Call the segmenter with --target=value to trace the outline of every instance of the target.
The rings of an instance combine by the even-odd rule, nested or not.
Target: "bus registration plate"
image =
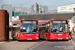
[[[29,40],[33,40],[31,39],[26,39]]]
[[[62,38],[58,38],[58,40],[62,40]]]

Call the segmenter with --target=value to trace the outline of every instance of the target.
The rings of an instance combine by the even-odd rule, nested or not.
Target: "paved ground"
[[[74,46],[71,40],[67,41],[47,41],[41,40],[39,41],[13,41],[2,44],[0,44],[0,50],[75,50],[75,44]]]
[[[75,50],[75,46],[70,42],[72,41],[44,41],[38,45],[35,46],[29,49],[30,50]]]
[[[68,41],[45,41],[45,40],[40,40],[40,41],[14,41],[12,40],[11,36],[10,39],[11,41],[0,42],[0,50],[75,50],[75,46],[74,43],[72,41],[74,41],[74,39],[75,37],[73,37],[73,39]],[[74,35],[73,35],[74,36]]]
[[[9,41],[1,42],[0,43],[0,50],[26,50],[24,49],[28,50],[26,49],[28,48],[35,45],[39,43],[41,41],[22,41],[12,40],[11,34],[9,34]]]
[[[38,44],[38,41],[11,41],[13,42],[3,43],[5,44],[0,44],[0,50],[24,50],[29,47],[33,45]]]
[[[0,42],[0,45],[8,42],[5,42],[7,41],[3,42]]]
[[[72,35],[73,39],[72,39],[75,44],[75,34],[74,34]]]

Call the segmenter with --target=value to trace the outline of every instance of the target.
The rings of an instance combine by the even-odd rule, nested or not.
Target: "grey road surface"
[[[71,40],[67,41],[47,41],[42,40],[38,41],[11,41],[7,43],[1,44],[0,45],[0,50],[75,50],[75,46],[72,44]]]
[[[30,50],[75,50],[75,46],[72,44],[71,40],[69,41],[44,41],[41,43],[29,49]]]
[[[38,41],[12,41],[7,43],[1,44],[0,45],[0,50],[25,50],[25,49],[38,43]]]

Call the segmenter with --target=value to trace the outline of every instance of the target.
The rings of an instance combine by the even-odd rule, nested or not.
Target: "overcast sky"
[[[75,3],[75,0],[0,0],[0,6],[3,4],[9,4],[13,6],[18,6],[22,5],[26,7],[29,7],[37,2],[39,4],[43,5],[48,6],[49,9],[57,9],[58,6],[70,5],[71,3]]]

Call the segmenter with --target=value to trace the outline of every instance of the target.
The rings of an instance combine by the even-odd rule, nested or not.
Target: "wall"
[[[71,19],[73,17],[74,13],[62,13],[58,14],[37,14],[25,15],[21,15],[20,14],[19,19],[33,19],[44,20],[57,19]]]

